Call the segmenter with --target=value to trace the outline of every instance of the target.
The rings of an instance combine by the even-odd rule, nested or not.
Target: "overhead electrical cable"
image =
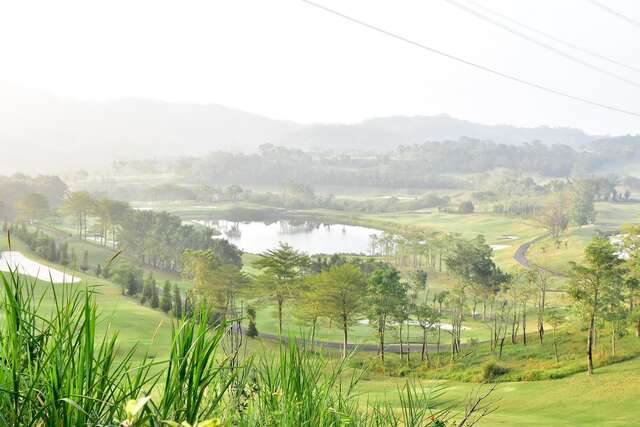
[[[613,15],[639,28],[640,28],[640,22],[614,10],[607,6],[597,1],[593,0],[587,0],[592,4]]]
[[[486,21],[530,42],[538,46],[548,50],[562,57],[608,76],[629,84],[634,86],[640,88],[640,83],[629,79],[623,76],[614,73],[576,57],[571,55],[548,44],[531,37],[507,25],[493,19],[477,11],[454,0],[443,0],[446,2],[482,20]]]
[[[576,95],[573,95],[520,78],[465,59],[429,46],[376,26],[317,3],[310,0],[299,0],[302,2],[356,24],[419,48],[429,52],[486,72],[520,84],[535,88],[541,91],[564,97],[569,99],[605,109],[637,117],[640,117],[640,113],[606,104]]]
[[[561,39],[555,36],[514,19],[500,12],[491,9],[473,0],[466,0],[476,7],[501,18],[512,23],[555,42],[566,46],[570,48],[596,58],[610,63],[636,72],[640,72],[640,67],[630,65],[618,60],[598,53],[570,42]]]

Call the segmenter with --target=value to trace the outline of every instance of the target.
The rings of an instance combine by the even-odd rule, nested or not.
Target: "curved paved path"
[[[361,343],[363,344],[348,343],[346,348],[350,351],[355,350],[367,352],[378,352],[378,345],[371,343]],[[328,342],[316,340],[314,343],[316,348],[320,348],[342,350],[342,342]],[[400,353],[400,344],[385,344],[385,353]],[[264,339],[275,342],[279,341],[279,337],[273,334],[259,333],[258,338]],[[418,343],[412,342],[410,346],[410,351],[419,355],[421,351],[422,344]],[[427,348],[427,352],[431,353],[435,353],[437,349],[436,344],[428,343]],[[447,351],[450,347],[450,343],[440,344],[440,351]],[[286,344],[290,338],[287,336],[283,336],[282,341]],[[300,343],[307,340],[305,340],[296,336],[296,340]],[[406,354],[408,345],[407,344],[403,344],[405,354]],[[464,348],[468,346],[468,344],[464,343],[460,346]],[[242,330],[246,335],[246,330]]]
[[[544,234],[524,243],[518,247],[514,255],[514,259],[521,265],[525,268],[529,269],[533,268],[537,268],[548,273],[549,274],[554,276],[567,277],[566,273],[559,272],[546,268],[537,265],[529,261],[526,256],[527,252],[531,246],[544,238],[548,236],[548,234]]]

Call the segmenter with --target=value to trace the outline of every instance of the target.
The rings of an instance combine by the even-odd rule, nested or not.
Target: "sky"
[[[640,118],[597,108],[526,87],[417,48],[329,14],[298,0],[232,0],[182,1],[0,0],[0,80],[65,96],[102,100],[127,97],[143,97],[161,100],[219,104],[269,116],[301,122],[356,122],[376,116],[445,114],[486,124],[572,126],[596,134],[640,134]],[[640,71],[629,70],[553,44],[572,55],[636,83],[624,82],[552,53],[463,11],[446,0],[314,0],[319,3],[405,37],[468,60],[567,93],[640,113]],[[559,38],[640,69],[640,28],[608,13],[586,0],[476,0],[487,7]],[[622,14],[640,22],[640,2],[632,0],[599,0]],[[472,6],[467,0],[455,1]]]

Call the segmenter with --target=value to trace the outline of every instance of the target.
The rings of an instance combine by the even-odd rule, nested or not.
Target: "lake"
[[[195,220],[194,222],[217,230],[221,233],[220,237],[224,237],[244,251],[251,253],[259,253],[275,247],[281,242],[286,243],[298,250],[311,255],[316,254],[328,254],[341,253],[370,254],[370,236],[383,234],[380,230],[357,226],[338,224],[330,224],[308,221],[280,220],[273,222],[252,221],[244,222],[238,222],[223,220]]]

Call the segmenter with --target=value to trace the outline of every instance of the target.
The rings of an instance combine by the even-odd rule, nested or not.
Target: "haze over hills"
[[[520,144],[525,142],[540,141],[546,144],[566,144],[574,147],[594,140],[599,137],[588,135],[579,129],[567,128],[553,128],[545,126],[529,128],[506,125],[486,125],[463,120],[443,114],[434,116],[395,116],[370,119],[354,125],[328,124],[309,125],[287,134],[282,141],[283,145],[300,146],[310,148],[321,147],[339,149],[373,149],[380,150],[394,148],[400,145],[420,144],[426,141],[434,141],[457,140],[464,137],[507,144]]]
[[[12,173],[19,170],[27,172],[57,172],[67,169],[108,167],[113,160],[142,159],[200,155],[214,150],[255,151],[259,145],[267,142],[306,149],[320,148],[342,150],[366,149],[389,150],[401,145],[415,144],[431,140],[455,140],[466,137],[510,144],[516,144],[537,140],[549,144],[560,143],[575,146],[597,139],[577,129],[544,127],[526,128],[504,125],[485,125],[453,118],[448,115],[376,118],[355,124],[319,124],[305,125],[270,118],[213,104],[204,105],[140,99],[125,99],[110,101],[83,101],[15,87],[9,84],[0,84],[0,144],[12,161],[1,163],[0,173]]]

